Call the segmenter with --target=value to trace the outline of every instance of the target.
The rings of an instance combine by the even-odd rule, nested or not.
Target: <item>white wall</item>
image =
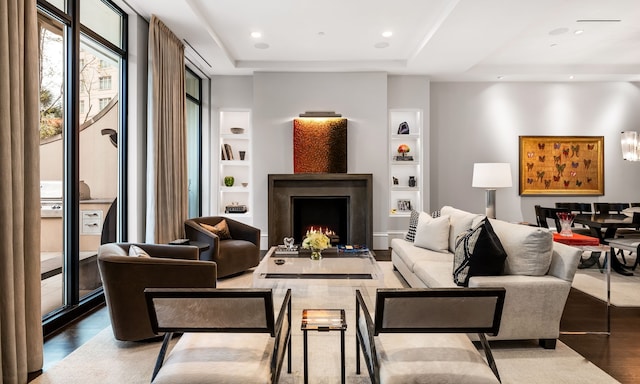
[[[334,111],[341,114],[348,119],[348,128],[347,169],[348,173],[373,173],[374,203],[373,229],[374,233],[386,232],[387,182],[386,144],[387,92],[387,73],[369,73],[258,73],[254,75],[253,103],[254,187],[254,198],[256,207],[254,211],[254,225],[261,227],[264,236],[268,227],[267,214],[267,174],[293,173],[293,150],[292,121],[301,113],[308,111]]]
[[[497,217],[505,220],[535,222],[534,205],[553,206],[556,201],[601,202],[637,202],[640,198],[637,192],[640,187],[640,163],[632,163],[621,160],[620,132],[626,130],[638,130],[640,126],[640,89],[638,84],[619,82],[607,83],[431,83],[431,139],[430,152],[431,174],[431,207],[435,209],[444,205],[451,205],[474,212],[484,212],[485,191],[471,187],[472,166],[476,162],[508,162],[512,164],[513,188],[497,190]],[[520,135],[604,136],[605,196],[519,196],[518,180],[518,139]]]

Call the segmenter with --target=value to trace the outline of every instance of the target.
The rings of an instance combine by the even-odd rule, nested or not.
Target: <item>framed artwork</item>
[[[347,118],[296,118],[293,122],[294,173],[347,173]]]
[[[519,195],[604,195],[604,136],[519,136]]]
[[[398,211],[404,212],[411,211],[412,207],[411,200],[402,199],[397,201],[397,207]]]

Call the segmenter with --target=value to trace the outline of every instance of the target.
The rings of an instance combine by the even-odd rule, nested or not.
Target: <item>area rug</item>
[[[32,382],[37,384],[124,383],[150,383],[151,374],[160,346],[160,342],[137,343],[116,341],[113,337],[111,328],[107,327],[91,340],[37,378]],[[539,347],[535,341],[514,342],[501,341],[492,343],[493,352],[503,383],[618,383],[603,371],[561,342],[558,342],[556,350],[546,350]],[[310,353],[310,383],[339,383],[339,333],[318,333],[309,337]],[[291,374],[283,372],[280,379],[280,383],[291,384],[303,382],[301,332],[298,327],[299,322],[294,321],[293,336],[293,361]],[[355,375],[355,340],[352,327],[347,330],[346,344],[347,348],[346,370],[348,383],[366,384],[371,382],[365,372],[361,375]],[[385,284],[390,287],[402,287],[405,283],[392,269],[391,262],[381,262],[380,265],[385,275]],[[251,273],[246,273],[240,276],[220,281],[219,287],[245,287],[250,286],[252,279]],[[330,286],[322,288],[318,286],[310,289],[319,291],[318,295],[337,295],[341,291]],[[336,298],[336,305],[340,305],[343,300],[353,301],[352,297]],[[307,305],[306,301],[293,306]]]
[[[640,307],[640,269],[636,269],[633,276],[624,276],[612,270],[610,276],[611,305],[623,307]],[[593,267],[586,269],[579,269],[575,275],[572,287],[581,291],[600,300],[606,301],[606,274],[601,271],[595,264]],[[635,257],[626,255],[627,264],[633,264]],[[600,257],[600,262],[604,261],[604,257]]]

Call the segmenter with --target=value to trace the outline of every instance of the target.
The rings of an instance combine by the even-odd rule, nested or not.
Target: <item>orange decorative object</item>
[[[557,242],[572,246],[597,246],[600,244],[598,238],[573,233],[572,236],[564,236],[559,233],[553,233],[553,240]]]
[[[410,147],[409,146],[405,144],[401,144],[398,148],[397,151],[398,153],[402,153],[402,154],[411,152],[410,151]]]

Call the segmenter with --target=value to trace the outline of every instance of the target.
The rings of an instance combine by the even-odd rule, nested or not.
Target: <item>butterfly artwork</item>
[[[538,149],[543,150],[545,149],[545,143],[538,143]]]
[[[577,172],[573,170],[571,172],[570,170],[570,175],[571,177],[575,177],[577,174]]]
[[[538,158],[539,162],[545,162],[545,160],[546,156],[544,154],[543,156],[539,156]]]
[[[553,144],[553,148],[556,149],[560,149],[561,145],[561,144],[557,142]]]
[[[591,177],[587,177],[587,183],[591,183],[593,180]]]
[[[568,157],[570,152],[569,148],[563,148],[562,151],[562,155],[566,158]]]
[[[580,145],[578,144],[574,145],[571,145],[571,157],[579,157],[579,155]]]
[[[568,188],[570,185],[570,180],[564,180],[563,183],[565,188]]]
[[[581,187],[583,183],[581,180],[576,180],[576,185],[577,187]]]
[[[558,173],[559,176],[563,176],[564,169],[566,168],[566,163],[562,163],[564,164],[556,164],[556,169]]]
[[[595,144],[587,144],[587,149],[589,150],[593,150],[595,148]]]
[[[534,167],[534,163],[527,163],[527,171],[532,171]]]
[[[583,162],[585,169],[589,169],[591,165],[592,161],[591,159],[584,159]]]
[[[553,181],[555,182],[559,182],[561,178],[561,176],[559,175],[554,175],[553,177]]]
[[[551,180],[547,179],[549,180],[544,180],[544,183],[545,189],[549,189],[551,184]]]
[[[533,184],[534,180],[533,178],[527,178],[527,183],[529,184]]]
[[[561,161],[561,156],[559,155],[554,155],[553,158],[555,164],[559,164]]]
[[[537,174],[537,180],[541,182],[543,181],[545,173],[544,171],[538,171]]]
[[[578,162],[573,162],[572,160],[571,164],[572,168],[578,168],[578,167],[580,163]]]
[[[528,158],[533,158],[535,155],[535,153],[533,152],[528,152],[527,155]]]

